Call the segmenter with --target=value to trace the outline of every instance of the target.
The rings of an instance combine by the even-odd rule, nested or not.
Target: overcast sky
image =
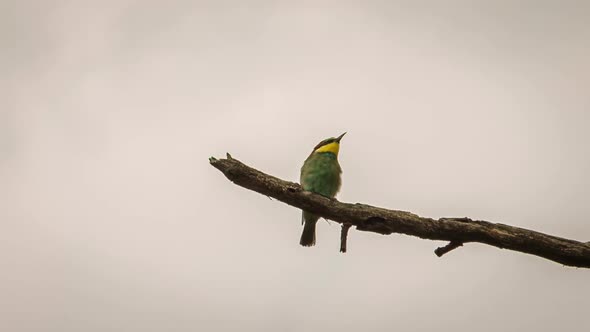
[[[304,159],[319,140],[347,131],[340,152],[344,183],[338,199],[409,211],[428,217],[464,216],[524,227],[582,241],[590,241],[590,4],[586,1],[265,1],[158,1],[0,1],[0,330],[13,332],[192,331],[574,331],[590,331],[590,270],[567,268],[541,258],[471,243],[438,259],[432,251],[443,243],[399,235],[383,236],[351,230],[348,254],[339,254],[339,224],[319,222],[316,248],[299,247],[301,211],[234,185],[207,163],[210,156],[223,157],[227,151],[247,164],[284,179],[296,181]]]

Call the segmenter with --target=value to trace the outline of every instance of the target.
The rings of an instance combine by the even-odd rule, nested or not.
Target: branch
[[[358,203],[354,204],[345,203],[303,190],[299,184],[282,180],[254,169],[233,158],[228,154],[226,159],[209,158],[211,165],[218,169],[231,181],[238,185],[278,200],[290,205],[313,213],[342,224],[349,224],[355,226],[357,230],[372,232],[386,235],[396,233],[411,235],[425,239],[450,241],[449,245],[436,249],[436,254],[440,256],[468,242],[476,242],[542,257],[569,266],[590,268],[590,244],[549,235],[534,231],[502,224],[464,218],[442,218],[437,220],[418,216],[409,212],[385,209]]]
[[[440,248],[435,249],[434,253],[439,257],[461,246],[463,246],[463,242],[455,241],[451,241],[450,243],[443,247],[438,247]]]
[[[348,232],[352,224],[348,223],[344,223],[342,224],[341,235],[341,241],[340,252],[345,253],[347,252],[347,240]]]

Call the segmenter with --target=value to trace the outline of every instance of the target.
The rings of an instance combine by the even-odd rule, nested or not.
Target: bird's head
[[[342,138],[346,133],[346,132],[337,137],[332,137],[325,139],[316,145],[314,149],[313,153],[332,153],[337,156],[339,151],[340,142]]]

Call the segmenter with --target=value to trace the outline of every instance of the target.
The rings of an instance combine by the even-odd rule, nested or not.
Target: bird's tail
[[[304,228],[301,237],[300,241],[300,245],[307,247],[314,246],[315,244],[315,231],[318,218],[316,217],[308,216],[304,211]]]
[[[303,211],[303,213],[301,217],[304,225],[303,228],[303,233],[301,233],[301,241],[298,243],[305,247],[310,247],[315,245],[315,226],[320,218],[320,217],[314,215],[308,212]]]

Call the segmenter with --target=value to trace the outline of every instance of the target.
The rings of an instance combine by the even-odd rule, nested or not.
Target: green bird
[[[342,171],[337,159],[341,140],[346,132],[336,138],[332,137],[324,140],[317,144],[312,152],[305,161],[301,169],[300,182],[304,190],[313,192],[331,198],[335,197],[341,186],[341,175]],[[309,212],[303,211],[302,220],[304,227],[300,240],[300,244],[307,247],[315,245],[315,234],[316,224],[320,217]]]

